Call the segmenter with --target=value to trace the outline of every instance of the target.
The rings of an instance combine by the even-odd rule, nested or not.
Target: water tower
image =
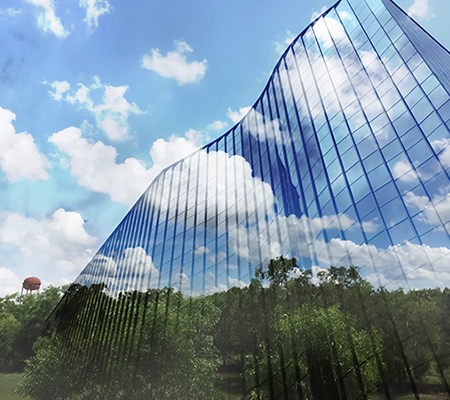
[[[24,280],[21,293],[22,295],[24,289],[26,290],[26,294],[30,293],[33,291],[37,291],[38,295],[39,294],[39,290],[41,283],[40,279],[36,277],[29,277]]]

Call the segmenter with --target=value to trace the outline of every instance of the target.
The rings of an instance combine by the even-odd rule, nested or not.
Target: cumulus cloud
[[[370,121],[370,125],[380,145],[387,143],[392,139],[393,131],[388,124],[389,120],[383,112],[383,106],[389,108],[398,101],[400,95],[394,90],[389,90],[385,68],[374,50],[358,50],[358,57],[359,61],[343,66],[343,60],[345,52],[342,48],[348,39],[342,25],[336,13],[329,13],[326,17],[320,18],[314,26],[306,34],[307,38],[318,40],[322,47],[330,47],[339,42],[338,50],[341,54],[332,53],[323,57],[317,57],[317,50],[313,47],[305,50],[303,46],[295,44],[296,61],[292,52],[287,53],[287,64],[291,66],[286,71],[283,67],[279,71],[282,82],[298,82],[299,76],[297,65],[300,71],[300,77],[307,76],[311,73],[317,75],[317,90],[309,90],[304,94],[300,86],[295,96],[288,87],[283,87],[285,101],[288,110],[295,105],[299,110],[301,116],[310,116],[314,120],[322,120],[324,110],[320,107],[313,107],[321,97],[324,102],[326,112],[333,116],[343,108],[345,115],[349,120],[351,130],[355,131],[368,122],[365,117]],[[396,119],[395,110],[391,110],[390,115],[392,119]],[[281,85],[275,80],[273,85],[277,88]],[[334,72],[330,75],[324,72],[328,70]],[[395,68],[395,66],[388,64],[388,68]],[[361,105],[364,109],[365,115],[361,112]],[[353,17],[345,15],[345,19]],[[356,101],[358,96],[362,102]],[[385,85],[380,84],[385,81]]]
[[[38,151],[33,136],[25,132],[16,133],[12,121],[16,120],[16,115],[9,110],[0,107],[0,166],[9,181],[14,182],[23,179],[39,180],[40,179],[46,180],[49,176],[46,169],[51,166],[47,158]]]
[[[442,138],[444,139],[436,140],[430,143],[434,150],[438,153],[439,153],[439,158],[441,162],[445,168],[449,168],[450,166],[450,139]]]
[[[320,263],[316,268],[323,269],[329,266],[356,265],[363,268],[363,276],[370,276],[371,282],[377,286],[386,284],[391,289],[402,287],[408,287],[414,280],[415,286],[432,287],[437,286],[442,287],[450,285],[450,274],[447,269],[450,261],[450,249],[443,247],[435,247],[410,243],[409,241],[399,244],[382,248],[369,244],[358,244],[352,241],[334,237],[327,242],[321,238],[311,239],[307,219],[300,220],[292,214],[289,218],[279,216],[279,222],[281,226],[285,225],[290,236],[302,240],[295,240],[292,247],[286,249],[277,241],[273,242],[268,246],[267,237],[259,235],[254,227],[241,226],[237,233],[242,239],[249,235],[252,241],[258,238],[262,254],[265,261],[263,265],[267,265],[267,261],[281,255],[302,259],[316,260]],[[239,252],[240,256],[257,265],[259,258],[251,255],[249,249],[244,246]]]
[[[162,195],[155,198],[148,192],[146,196],[159,211],[159,216],[168,215],[169,199],[171,209],[188,210],[181,221],[176,222],[183,225],[183,229],[193,228],[195,214],[196,215],[197,233],[204,229],[208,232],[217,232],[218,237],[226,232],[229,254],[236,254],[252,263],[253,266],[267,264],[269,260],[280,255],[317,258],[311,243],[317,238],[322,237],[321,233],[326,230],[332,237],[342,230],[350,234],[360,228],[367,233],[376,232],[379,228],[376,220],[367,221],[360,224],[346,214],[328,215],[314,218],[279,215],[276,211],[277,200],[270,185],[253,174],[250,164],[242,157],[237,155],[233,156],[221,151],[212,151],[208,153],[204,150],[195,154],[182,164],[182,169],[166,170],[164,180],[177,179],[185,196],[178,196],[178,186],[168,187]],[[196,241],[197,247],[193,249],[186,245],[187,252],[192,251],[196,257],[202,256],[209,266],[218,265],[233,272],[233,279],[237,279],[237,269],[233,262],[226,259],[226,254],[223,249],[216,250],[201,241]],[[297,248],[292,249],[288,246],[287,241],[281,242],[268,226],[277,227],[280,237],[291,237]],[[211,277],[211,291],[220,290],[220,284],[227,286],[228,282],[222,281],[215,284],[215,277]],[[188,172],[198,170],[203,180],[197,183],[197,175]],[[318,253],[323,253],[325,249],[317,249]],[[340,258],[335,259],[336,263],[344,256],[339,254]],[[227,170],[226,179],[221,175]],[[196,207],[191,207],[194,201]]]
[[[188,277],[185,273],[176,273],[174,276],[173,282],[171,286],[176,290],[174,291],[179,291],[185,293],[187,293],[190,289],[190,280]]]
[[[129,103],[125,97],[128,86],[113,86],[101,83],[99,77],[94,77],[94,83],[88,88],[79,82],[77,91],[70,91],[70,84],[66,81],[43,82],[51,87],[54,91],[49,91],[50,95],[56,100],[62,100],[72,104],[77,105],[82,109],[90,111],[95,118],[97,123],[97,127],[104,131],[111,140],[119,141],[124,140],[129,138],[130,128],[128,122],[128,118],[131,114],[138,115],[145,113],[134,103]],[[101,101],[93,100],[100,97]]]
[[[306,34],[306,38],[313,38],[315,33],[317,38],[322,44],[325,48],[329,48],[335,45],[329,33],[329,29],[333,34],[333,38],[335,42],[339,42],[342,39],[347,36],[343,27],[342,24],[333,18],[328,16],[319,19],[312,28],[308,30]]]
[[[210,251],[207,247],[203,246],[199,246],[195,251],[195,254],[208,254]]]
[[[51,97],[52,97],[56,100],[61,100],[63,96],[63,94],[69,90],[70,88],[70,84],[66,81],[58,81],[50,82],[44,81],[41,83],[50,85],[54,91],[48,91]]]
[[[310,219],[305,216],[300,217],[305,220],[302,222],[305,224],[309,224],[312,232],[315,236],[320,232],[325,229],[339,229],[344,230],[351,229],[352,227],[356,228],[357,224],[355,224],[356,221],[343,214],[327,216],[327,215]],[[377,231],[377,224],[373,221],[369,221],[367,222],[363,222],[362,225],[364,231],[368,233]]]
[[[169,51],[166,56],[163,56],[158,48],[152,49],[150,55],[147,54],[143,56],[141,66],[146,69],[154,71],[163,77],[176,79],[181,84],[196,82],[200,81],[206,73],[207,61],[205,58],[202,62],[194,61],[191,62],[187,61],[187,54],[193,52],[193,50],[184,40],[176,40],[174,44],[175,51]]]
[[[424,211],[418,218],[422,221],[434,226],[438,226],[441,231],[442,229],[442,224],[446,224],[450,219],[450,195],[448,192],[443,194],[438,193],[434,195],[432,201],[426,196],[419,196],[411,192],[409,192],[404,196],[405,202],[408,206],[411,206],[418,212]]]
[[[283,129],[283,121],[277,118],[271,119],[269,115],[265,115],[254,109],[252,107],[247,115],[251,122],[249,132],[256,138],[262,141],[265,140],[276,140],[278,144],[286,144],[290,142],[291,138],[289,133],[287,129]],[[256,124],[253,125],[254,121]]]
[[[311,16],[310,21],[311,22],[312,22],[325,12],[327,11],[327,7],[323,6],[320,11],[314,11]]]
[[[170,137],[168,141],[160,139],[154,142],[150,151],[153,161],[153,165],[149,170],[142,161],[132,157],[128,158],[122,163],[118,164],[116,160],[118,155],[114,147],[106,145],[102,141],[91,142],[82,137],[81,129],[74,127],[70,127],[52,135],[49,141],[57,146],[59,150],[68,156],[72,173],[77,179],[79,184],[95,192],[107,194],[115,201],[128,205],[132,205],[156,176],[160,172],[166,167],[198,149],[198,138],[193,131],[187,132],[186,137]]]
[[[368,221],[361,224],[345,214],[323,216],[314,218],[292,215],[286,216],[277,214],[276,207],[277,200],[270,185],[254,175],[248,162],[240,156],[232,156],[221,151],[207,153],[204,149],[183,163],[181,171],[177,169],[174,179],[180,179],[183,196],[178,196],[178,185],[174,188],[167,187],[168,191],[155,198],[147,194],[147,201],[153,198],[154,206],[160,209],[159,215],[168,215],[168,199],[176,199],[177,205],[175,209],[188,210],[183,220],[177,221],[188,230],[194,222],[192,217],[196,214],[197,234],[204,228],[207,232],[215,232],[220,237],[226,229],[229,255],[235,254],[254,266],[267,264],[269,260],[278,256],[295,257],[299,260],[308,260],[312,263],[314,276],[317,281],[317,273],[330,265],[357,265],[364,268],[364,273],[373,283],[391,288],[408,285],[408,281],[428,285],[450,285],[450,276],[446,267],[450,259],[450,249],[414,244],[407,241],[401,244],[384,248],[339,238],[339,230],[344,230],[349,237],[355,229],[361,229],[366,232],[374,232],[379,229],[376,220]],[[185,252],[193,252],[196,257],[202,257],[208,271],[204,277],[200,274],[189,276],[190,271],[182,271],[180,266],[174,266],[171,277],[166,273],[163,284],[179,285],[179,290],[193,290],[208,293],[229,288],[234,285],[242,287],[249,278],[246,268],[240,271],[245,277],[240,277],[237,270],[221,248],[217,251],[199,240],[195,249],[186,245]],[[168,169],[164,178],[170,181],[175,170]],[[197,183],[197,175],[188,172],[198,170],[204,181]],[[424,207],[428,206],[426,199],[415,199]],[[326,230],[331,238],[326,242],[322,233]],[[227,171],[227,179],[218,179],[223,171]],[[187,191],[187,187],[198,192],[194,197]],[[212,271],[215,264],[219,268],[217,277]],[[290,243],[279,240],[283,237],[291,238]],[[190,207],[188,201],[195,201],[196,208]],[[136,284],[129,283],[129,287],[137,288]],[[271,227],[277,226],[278,235]],[[193,288],[188,284],[193,279]],[[221,268],[227,268],[226,275]],[[245,209],[240,206],[245,201]],[[214,217],[207,213],[212,211]],[[116,273],[114,279],[119,279]]]
[[[4,296],[12,294],[21,290],[22,284],[21,280],[8,268],[0,266],[0,283],[1,281],[0,290],[0,297],[4,297]]]
[[[284,52],[288,45],[290,45],[295,38],[295,37],[288,29],[286,32],[286,38],[281,41],[274,42],[275,46],[275,51],[279,54],[281,55]]]
[[[84,20],[87,25],[89,30],[95,30],[98,26],[98,19],[100,16],[111,12],[112,7],[110,5],[107,0],[80,0],[80,7],[85,8],[86,10],[86,16]]]
[[[429,0],[415,0],[414,4],[411,5],[408,9],[408,14],[413,17],[417,17],[421,19],[430,19],[434,17],[435,16],[431,11],[429,7]]]
[[[37,18],[38,26],[45,32],[49,31],[53,33],[58,37],[62,38],[68,36],[69,32],[64,28],[60,20],[56,15],[55,10],[55,2],[52,0],[26,0],[30,3],[38,7],[38,13]]]
[[[401,244],[382,248],[367,244],[361,244],[335,237],[339,230],[346,231],[348,237],[355,229],[361,229],[367,233],[372,233],[380,230],[376,220],[367,221],[360,224],[346,214],[328,215],[314,218],[278,215],[274,207],[277,201],[270,185],[253,176],[250,165],[241,157],[228,155],[221,152],[199,152],[200,174],[203,169],[208,170],[208,179],[206,183],[206,193],[219,193],[215,196],[209,194],[207,204],[202,197],[197,198],[197,215],[202,216],[203,210],[212,209],[219,215],[227,214],[228,222],[227,234],[230,254],[236,253],[256,266],[262,261],[264,266],[271,259],[281,255],[319,261],[318,268],[324,268],[330,265],[357,265],[366,268],[365,274],[379,274],[379,284],[385,284],[405,286],[404,273],[410,281],[427,279],[425,285],[450,285],[450,274],[446,272],[446,266],[450,260],[450,250],[444,247],[436,247],[414,244],[407,241]],[[427,198],[415,197],[411,194],[405,200],[406,204],[416,202],[419,210],[427,209],[424,216],[430,224],[440,224],[438,216],[445,222],[450,219],[450,197],[444,194],[433,199],[434,209]],[[203,255],[213,264],[220,264],[226,258],[203,244],[195,250],[197,255]],[[289,237],[293,239],[290,245],[280,242],[276,235],[269,238],[269,232],[266,228],[267,224],[277,225],[280,237]],[[205,229],[217,229],[219,237],[226,227],[215,225],[215,217],[208,221]],[[245,212],[240,213],[235,198],[246,199]],[[221,170],[227,170],[227,182],[216,180]],[[321,233],[326,230],[332,238],[326,243]],[[372,270],[371,259],[378,270]],[[207,159],[202,163],[202,156]],[[189,183],[182,182],[183,187]]]
[[[239,108],[239,111],[232,111],[232,109],[230,108],[228,108],[226,116],[231,119],[234,122],[232,123],[236,123],[240,122],[243,117],[249,112],[252,107],[250,106],[246,106],[248,107],[243,107]]]
[[[38,219],[34,218],[29,218],[17,213],[5,211],[0,211],[0,249],[8,251],[0,251],[0,265],[4,265],[14,270],[16,274],[20,273],[20,279],[33,275],[38,276],[43,281],[57,285],[62,284],[61,279],[70,280],[76,275],[92,256],[92,247],[97,239],[87,233],[84,227],[84,221],[80,214],[60,208],[47,218]],[[56,271],[61,278],[55,282]],[[11,254],[7,259],[5,254]]]
[[[152,179],[164,169],[179,160],[193,153],[200,148],[199,146],[201,139],[201,133],[191,129],[185,133],[185,137],[171,136],[168,141],[161,138],[155,141],[150,149],[150,153],[153,163],[152,169],[153,177]]]
[[[221,131],[227,128],[229,123],[218,120],[210,124],[206,127],[206,130],[213,131]]]
[[[283,121],[277,118],[271,119],[269,115],[263,115],[262,113],[251,107],[244,107],[239,109],[239,111],[234,111],[230,108],[228,108],[227,115],[233,122],[237,123],[244,119],[250,121],[248,125],[249,132],[256,138],[259,140],[275,140],[280,144],[285,144],[291,141],[290,135],[287,130],[283,130]]]
[[[204,185],[197,199],[197,213],[203,213],[206,207],[215,209],[217,214],[221,214],[227,211],[230,223],[237,218],[240,223],[246,219],[246,214],[253,215],[258,206],[258,202],[253,199],[254,192],[258,193],[258,198],[267,202],[270,209],[276,200],[269,184],[264,182],[258,177],[253,177],[251,165],[243,157],[236,155],[232,156],[222,151],[212,151],[208,153],[203,150],[192,156],[190,162],[184,163],[183,167],[188,171],[199,171],[200,176],[205,177]],[[197,175],[186,173],[182,175],[180,183],[183,189],[189,187],[192,192],[196,191],[197,183]],[[236,206],[236,195],[240,200],[243,196],[247,196],[247,206],[246,210]],[[155,205],[163,212],[167,210],[168,204],[164,199],[159,199],[159,203]],[[217,178],[224,170],[228,170],[227,180]],[[170,169],[166,172],[164,179],[169,179],[174,170]],[[175,197],[178,189],[173,187],[172,193],[166,195],[171,197]],[[205,247],[200,247],[199,251],[206,252]],[[189,215],[193,214],[196,210],[190,209]],[[206,192],[209,198],[205,201]],[[185,207],[180,203],[179,207]],[[206,180],[206,170],[208,178]]]
[[[145,251],[142,247],[138,246],[133,248],[126,248],[121,256],[106,256],[100,252],[96,254],[84,269],[75,282],[84,285],[103,283],[107,285],[106,293],[116,298],[120,292],[139,290],[144,290],[150,287],[156,287],[159,279],[159,272],[155,267],[151,257]]]
[[[241,280],[239,280],[234,278],[228,277],[228,287],[236,287],[243,288],[249,285]]]

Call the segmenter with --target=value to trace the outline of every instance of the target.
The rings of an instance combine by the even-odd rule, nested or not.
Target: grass
[[[12,374],[0,374],[0,400],[24,400],[29,398],[27,398],[19,395],[14,392],[18,387],[19,382],[21,378],[21,374],[17,373]]]
[[[242,378],[236,370],[227,370],[220,373],[221,377],[220,387],[224,400],[238,400],[242,398],[241,392],[242,390]],[[29,398],[21,396],[15,393],[22,375],[18,373],[12,374],[0,374],[0,400],[29,400]],[[420,394],[420,400],[450,400],[449,394],[441,393],[439,394]],[[405,394],[403,395],[394,395],[392,400],[415,400],[414,394]],[[381,394],[372,394],[368,396],[370,400],[384,400],[385,396]],[[438,378],[430,374],[427,378],[428,382],[435,384]]]
[[[449,399],[449,395],[447,394],[420,394],[420,399],[423,400],[447,400]],[[412,394],[408,394],[406,395],[394,396],[393,399],[396,400],[415,400],[415,396]],[[373,395],[369,396],[370,400],[384,400],[386,396],[377,394],[378,395]]]

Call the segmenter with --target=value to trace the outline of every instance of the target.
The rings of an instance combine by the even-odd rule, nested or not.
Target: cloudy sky
[[[59,285],[73,281],[139,196],[162,169],[228,130],[257,99],[279,57],[293,37],[302,31],[313,18],[335,1],[323,0],[242,1],[212,2],[203,0],[162,2],[156,1],[128,2],[113,0],[3,0],[0,4],[0,189],[0,296],[18,291],[24,278],[31,275],[39,276],[44,284]],[[412,16],[446,47],[450,48],[446,17],[450,12],[449,0],[398,0],[398,4]]]

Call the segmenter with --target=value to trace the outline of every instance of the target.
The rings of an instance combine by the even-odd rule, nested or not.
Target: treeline
[[[49,286],[39,294],[25,295],[20,295],[17,293],[0,298],[0,372],[21,372],[25,366],[25,361],[29,358],[34,355],[33,346],[38,338],[45,332],[45,323],[48,317],[60,300],[67,287],[57,287]]]
[[[214,342],[224,364],[237,362],[242,365],[246,380],[243,384],[242,395],[252,399],[365,399],[377,391],[390,400],[393,395],[393,388],[401,386],[417,396],[429,375],[438,376],[441,391],[450,392],[445,371],[450,365],[450,290],[431,289],[406,291],[400,288],[392,291],[376,289],[360,276],[358,267],[331,267],[313,279],[311,271],[305,271],[295,278],[289,278],[292,271],[298,271],[295,261],[281,258],[271,261],[267,271],[258,270],[248,289],[233,288],[228,291],[212,295],[213,302],[221,309],[221,319],[213,328]],[[270,284],[267,288],[262,285],[262,281]]]
[[[294,260],[280,258],[271,261],[266,270],[258,270],[249,286],[198,297],[187,297],[171,289],[150,289],[144,293],[135,291],[120,294],[116,299],[108,295],[104,285],[81,286],[72,285],[49,319],[46,335],[35,344],[36,354],[27,361],[21,392],[35,399],[220,399],[227,394],[223,379],[234,379],[239,397],[250,399],[368,399],[376,392],[389,399],[394,398],[392,386],[402,384],[418,397],[423,382],[431,375],[439,377],[440,390],[450,392],[444,371],[450,367],[450,290],[430,289],[413,291],[376,289],[360,276],[358,268],[332,267],[313,278],[310,271],[299,271]]]

